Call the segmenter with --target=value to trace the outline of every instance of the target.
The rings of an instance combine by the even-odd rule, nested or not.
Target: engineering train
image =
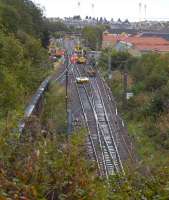
[[[87,59],[86,58],[86,51],[82,48],[79,46],[77,46],[74,51],[77,56],[77,64],[86,64]]]
[[[79,84],[89,83],[89,78],[87,77],[77,77],[76,79],[76,83]]]
[[[57,58],[61,58],[63,55],[64,57],[65,51],[64,49],[57,48],[55,51],[55,55]]]

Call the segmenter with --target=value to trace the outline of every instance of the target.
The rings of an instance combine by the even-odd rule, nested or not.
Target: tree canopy
[[[101,25],[99,26],[94,26],[96,27],[90,26],[85,27],[82,31],[82,36],[86,41],[86,45],[93,50],[99,49],[101,47],[102,39],[102,35],[103,31],[107,28],[106,27]]]
[[[12,112],[25,103],[29,100],[29,96],[33,93],[43,79],[47,74],[49,70],[47,52],[42,46],[44,36],[45,38],[45,33],[44,18],[41,9],[36,6],[32,1],[28,0],[0,0],[0,28],[1,26],[0,35],[0,72],[0,81],[1,85],[0,92],[0,116],[2,117],[7,115],[7,113]]]

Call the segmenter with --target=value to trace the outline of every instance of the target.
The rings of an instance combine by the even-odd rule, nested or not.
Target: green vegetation
[[[65,89],[60,85],[53,82],[45,96],[42,113],[38,116],[32,116],[27,122],[29,125],[21,143],[15,135],[7,133],[0,135],[0,160],[3,160],[0,163],[0,199],[17,200],[21,199],[38,200],[44,199],[48,200],[55,199],[63,200],[86,199],[101,200],[107,198],[108,192],[107,194],[108,189],[106,184],[104,181],[97,178],[95,165],[86,160],[87,154],[86,156],[85,142],[86,136],[85,131],[79,131],[78,133],[74,133],[70,138],[63,134],[66,130],[66,125],[65,100],[64,102],[65,94]]]
[[[168,119],[169,114],[168,111],[168,99],[169,89],[168,85],[169,81],[169,67],[169,55],[151,54],[146,54],[139,58],[132,57],[126,52],[119,52],[111,51],[107,49],[102,52],[99,66],[103,74],[107,79],[108,65],[108,56],[111,55],[112,76],[112,80],[107,80],[110,87],[117,100],[119,108],[122,114],[124,119],[126,119],[130,136],[134,138],[137,154],[140,160],[137,167],[136,172],[131,172],[123,178],[122,177],[112,178],[112,187],[116,189],[112,195],[112,199],[168,199],[168,173],[169,175],[168,166],[168,141],[169,134]],[[128,71],[128,91],[133,92],[135,96],[129,100],[128,99],[127,106],[123,107],[123,95],[124,89],[123,82],[123,78],[125,70]]]
[[[44,106],[44,110],[41,119],[42,122],[41,123],[46,127],[44,128],[53,134],[63,133],[66,132],[66,123],[67,119],[66,118],[65,101],[65,88],[59,85],[53,83],[50,87],[48,92],[46,95]]]
[[[65,34],[65,32],[73,32],[74,29],[70,28],[69,28],[64,24],[61,22],[51,22],[48,20],[46,20],[45,23],[46,29],[49,34],[54,36],[56,38],[60,38],[64,36]]]
[[[82,37],[85,39],[86,43],[85,45],[91,49],[93,50],[97,50],[101,47],[102,39],[102,34],[104,30],[105,32],[106,28],[105,26],[100,26],[102,25],[94,27],[93,26],[89,26],[85,27],[82,31]]]
[[[141,163],[146,163],[144,167],[140,164],[139,169],[126,173],[126,176],[112,176],[109,184],[103,179],[98,178],[95,164],[87,160],[85,145],[86,130],[79,130],[70,137],[65,135],[66,129],[65,97],[65,90],[62,86],[52,83],[44,98],[42,112],[37,116],[33,116],[27,120],[28,129],[20,140],[15,130],[19,120],[23,115],[24,108],[43,79],[50,73],[47,52],[44,48],[48,43],[49,33],[55,33],[58,37],[65,31],[69,31],[62,23],[52,24],[44,18],[42,11],[29,0],[0,0],[0,106],[0,200],[51,200],[55,199],[62,200],[119,200],[146,199],[167,200],[169,196],[169,183],[168,185],[169,172],[168,161],[164,158],[168,156],[169,140],[168,111],[169,79],[169,55],[149,54],[137,59],[132,58],[129,54],[123,53],[111,52],[112,60],[112,70],[116,70],[113,74],[113,80],[109,82],[110,86],[120,100],[122,96],[122,89],[121,78],[126,67],[128,68],[129,78],[129,89],[134,92],[134,97],[128,103],[125,116],[129,123],[129,129],[136,142],[138,152],[141,158]],[[87,43],[92,50],[98,49],[101,45],[101,38],[104,27],[87,27],[83,29],[83,35]],[[103,54],[100,62],[102,67],[103,72],[107,71],[107,62],[110,51],[106,50]]]
[[[73,199],[95,199],[97,200],[105,198],[107,189],[104,182],[98,179],[96,175],[96,170],[94,165],[86,161],[86,157],[84,145],[86,136],[83,132],[75,133],[71,138],[67,138],[64,134],[66,127],[66,117],[64,101],[64,89],[60,86],[52,84],[48,92],[45,97],[42,113],[38,116],[33,116],[26,120],[28,128],[21,141],[18,137],[15,130],[19,121],[22,116],[24,108],[41,82],[50,73],[47,52],[42,46],[47,44],[49,33],[53,31],[47,28],[46,22],[40,9],[35,6],[30,0],[0,0],[0,49],[1,53],[0,58],[0,155],[0,199],[5,200],[18,200],[23,199],[27,200],[58,199]]]
[[[113,176],[111,180],[111,186],[114,190],[110,192],[110,197],[107,199],[112,200],[116,199],[121,200],[138,200],[142,199],[151,200],[155,199],[158,200],[167,200],[169,195],[168,184],[169,173],[169,169],[167,165],[166,167],[162,167],[151,169],[151,171],[146,168],[141,170],[143,174],[144,172],[144,175],[140,175],[140,172],[131,172],[124,177],[117,177]],[[149,172],[147,173],[146,174],[146,169]]]
[[[39,39],[39,38],[43,39],[45,34],[44,30],[45,30],[42,11],[36,6],[35,5],[32,1],[28,0],[22,1],[24,0],[0,0],[0,22],[1,26],[6,33],[17,33],[18,31],[22,31]]]
[[[107,72],[108,66],[108,60],[110,56],[111,58],[111,69],[112,71],[117,70],[123,71],[121,70],[123,70],[125,65],[127,64],[129,67],[129,60],[131,63],[131,57],[129,53],[127,52],[118,52],[113,49],[114,50],[110,49],[105,49],[102,53],[101,57],[99,61],[99,66],[102,66],[100,67],[103,72]]]
[[[169,55],[160,55],[152,54],[150,55],[146,55],[139,59],[136,64],[132,67],[131,71],[131,75],[133,78],[133,84],[132,89],[135,95],[135,99],[131,100],[133,105],[133,109],[137,110],[137,119],[141,119],[145,120],[144,122],[144,126],[147,133],[152,139],[154,139],[157,144],[161,145],[162,148],[169,149],[169,139],[168,116],[168,109],[169,87],[169,77],[168,79],[169,71],[168,67],[169,61],[168,62]]]
[[[39,86],[42,80],[46,77],[49,72],[49,66],[47,52],[42,46],[44,42],[45,35],[43,17],[41,10],[37,7],[29,0],[21,1],[23,0],[0,0],[0,28],[1,26],[0,35],[0,86],[1,84],[0,91],[0,131],[3,131],[5,127],[10,129],[13,121],[15,127],[15,123],[18,119],[19,115],[23,112],[23,108],[29,100],[31,96]]]
[[[141,199],[167,199],[169,194],[168,188],[169,167],[161,167],[157,170],[156,168],[148,171],[144,169],[139,169],[144,172],[146,176],[142,176],[137,172],[130,172],[125,176],[112,176],[110,179],[110,184],[108,185],[105,180],[102,180],[97,177],[96,166],[87,159],[85,143],[86,136],[85,131],[81,131],[74,133],[71,137],[67,137],[61,133],[65,124],[64,101],[63,95],[65,91],[61,86],[53,83],[45,97],[45,102],[43,111],[38,120],[38,117],[32,117],[34,123],[27,133],[27,138],[24,134],[24,139],[21,143],[16,136],[7,132],[0,135],[0,199],[5,200],[16,200],[20,199],[39,200],[43,199],[46,200],[56,199],[73,200],[75,199],[80,200],[112,200],[116,199],[120,200]],[[45,135],[43,133],[44,129],[46,129]]]
[[[83,133],[77,134],[75,133],[72,137],[67,140],[64,136],[54,136],[51,138],[39,136],[38,139],[33,142],[26,141],[23,143],[18,143],[18,140],[11,135],[0,135],[0,159],[1,157],[0,166],[0,199],[5,200],[15,200],[24,199],[35,200],[59,199],[72,200],[76,199],[99,200],[106,198],[106,187],[104,187],[104,183],[96,178],[95,171],[95,167],[86,161],[84,145],[85,136]]]
[[[125,52],[118,53],[113,51],[111,54],[112,58],[112,65],[113,75],[113,79],[108,81],[110,86],[118,101],[122,100],[123,94],[123,79],[124,67],[126,67],[128,71],[128,91],[133,92],[135,96],[129,100],[128,103],[127,108],[122,110],[125,114],[124,116],[128,121],[131,134],[134,136],[138,144],[140,153],[148,158],[148,154],[151,155],[153,148],[156,153],[167,150],[169,147],[169,143],[168,110],[169,86],[168,88],[169,80],[169,73],[168,62],[169,55],[151,54],[146,54],[139,58],[133,58]],[[106,66],[107,61],[108,57],[108,52],[104,51],[101,58],[100,62],[102,67],[102,71],[107,71]],[[147,156],[144,151],[140,150],[146,147],[141,148],[141,145],[146,143],[144,142],[147,141]],[[141,131],[141,135],[136,133]],[[122,102],[118,105],[122,106]],[[115,65],[117,62],[117,66]]]

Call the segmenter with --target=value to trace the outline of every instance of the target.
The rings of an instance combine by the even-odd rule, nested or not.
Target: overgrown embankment
[[[53,133],[51,134],[65,133],[67,128],[67,124],[65,104],[65,88],[62,86],[56,83],[52,83],[52,84],[49,89],[49,90],[45,96],[44,107],[44,109],[41,118],[41,122],[49,132]]]
[[[44,38],[47,36],[45,31],[43,14],[40,9],[33,4],[32,1],[28,0],[24,1],[20,0],[1,0],[0,5],[0,64],[0,130],[9,129],[16,125],[15,123],[18,121],[20,115],[22,115],[25,106],[28,102],[33,94],[40,84],[42,80],[46,77],[49,72],[50,64],[49,66],[48,59],[47,51],[42,47],[42,43],[44,43]]]
[[[71,137],[66,135],[66,123],[65,100],[65,88],[53,82],[45,96],[43,108],[41,116],[32,116],[32,126],[27,129],[22,138],[22,142],[18,141],[18,138],[12,134],[6,133],[0,136],[0,199],[8,200],[21,199],[38,200],[42,199],[46,200],[57,199],[73,200],[76,199],[101,200],[107,199],[108,195],[108,188],[104,181],[98,180],[96,172],[96,166],[88,161],[87,160],[85,143],[86,137],[85,130],[79,131],[78,133],[74,133]]]
[[[29,119],[31,126],[22,137],[22,141],[18,138],[19,134],[15,134],[15,129],[19,120],[23,113],[25,106],[42,81],[48,74],[50,70],[49,68],[47,51],[41,45],[47,42],[44,40],[48,35],[41,10],[37,7],[29,0],[0,0],[0,73],[0,174],[0,199],[5,200],[12,200],[25,199],[30,200],[73,199],[95,199],[97,200],[106,198],[106,188],[104,182],[97,179],[95,166],[91,165],[86,159],[86,155],[84,146],[85,142],[85,134],[82,132],[76,133],[69,139],[64,134],[66,127],[66,117],[64,99],[64,90],[61,86],[52,85],[45,97],[44,108],[39,118],[35,116]]]
[[[169,143],[168,115],[169,115],[168,109],[169,87],[169,69],[168,67],[169,63],[168,59],[169,55],[151,54],[144,55],[139,58],[133,58],[128,54],[124,52],[119,53],[115,52],[112,52],[112,64],[113,76],[112,80],[108,81],[113,93],[116,97],[118,99],[119,105],[129,123],[129,128],[132,135],[139,142],[139,146],[144,144],[144,149],[140,147],[140,153],[146,154],[143,156],[148,157],[152,155],[146,155],[150,153],[151,154],[151,150],[159,149],[164,153],[169,147],[168,143]],[[128,74],[128,87],[127,91],[133,93],[134,97],[127,101],[127,102],[124,108],[124,101],[123,96],[124,90],[124,73],[127,68]],[[106,52],[104,52],[101,59],[101,63],[103,67],[102,70],[106,72],[105,68],[106,64]],[[146,140],[147,142],[147,148],[145,145]]]

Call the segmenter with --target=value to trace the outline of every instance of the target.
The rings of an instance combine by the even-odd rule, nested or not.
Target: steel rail
[[[115,115],[115,117],[119,119],[121,122],[123,127],[124,127],[124,123],[120,116],[118,114],[117,109],[117,105],[114,99],[113,100],[110,96],[111,92],[110,95],[107,90],[110,90],[110,89],[107,84],[105,80],[100,77],[100,73],[98,70],[97,75],[98,73],[98,77],[103,88],[105,94],[109,97],[109,102],[107,99],[103,99],[103,103],[104,101],[104,100],[106,101],[109,108],[110,113],[111,113],[110,117],[113,123],[113,125],[115,129],[115,131],[113,131],[113,132],[115,136],[115,140],[118,144],[118,139],[122,138],[123,143],[125,147],[123,147],[127,150],[128,154],[129,155],[131,160],[134,161],[131,151],[128,147],[128,146],[124,137],[121,133],[119,138],[119,134],[117,134],[121,128],[120,127],[118,123],[115,123],[115,120],[113,116]],[[113,109],[114,111],[114,115],[111,108],[113,107],[114,108],[115,106],[115,109]],[[89,69],[94,69],[89,65],[87,66],[91,68]],[[112,103],[112,107],[110,107],[110,102]],[[103,82],[104,80],[104,84]],[[107,89],[106,88],[107,86]]]
[[[113,143],[117,156],[119,164],[123,173],[124,174],[125,174],[121,159],[119,154],[115,139],[114,139],[112,127],[111,127],[108,116],[107,111],[105,107],[104,101],[102,96],[101,93],[100,89],[98,85],[97,79],[94,79],[94,80],[96,84],[96,86],[98,90],[99,94],[103,107],[105,115],[106,120],[111,134],[110,135],[112,139]]]
[[[103,163],[104,169],[103,169],[105,173],[107,179],[108,177],[108,175],[106,169],[105,160]],[[96,137],[99,137],[99,146],[102,150],[101,140],[99,135]],[[103,153],[101,154],[103,161],[104,159],[104,154]],[[96,125],[97,131],[96,131],[98,134],[98,128]],[[88,122],[86,114],[85,117],[86,115],[86,119]],[[95,113],[94,115],[94,120],[95,118]],[[82,103],[82,98],[81,101]],[[92,138],[92,133],[91,136]],[[87,100],[89,101],[89,99]],[[79,94],[80,96],[80,93]],[[87,98],[88,98],[88,97],[87,96]],[[91,103],[89,103],[89,104],[90,104]],[[89,129],[90,131],[90,128]],[[99,163],[100,163],[100,162],[99,161]],[[103,176],[103,175],[102,174],[102,176]]]
[[[101,150],[102,156],[103,160],[102,158],[104,166],[104,170],[106,174],[107,177],[108,175],[107,166],[106,164],[104,152],[103,150],[101,137],[99,133],[99,131],[98,120],[97,115],[94,108],[93,107],[93,103],[92,105],[91,99],[88,94],[85,86],[83,84],[84,91],[85,89],[86,96],[90,105],[91,108],[93,112],[95,121],[96,123],[96,127],[97,131],[96,131],[99,142],[99,146]],[[76,67],[76,71],[79,73],[77,69]]]
[[[98,114],[95,114],[98,125],[99,130],[101,131],[103,130],[100,130],[99,123],[100,125],[97,115]],[[118,170],[115,163],[114,164],[114,160],[113,163],[112,163],[114,167],[114,169],[117,173],[118,171]],[[107,148],[107,152],[110,156],[110,153],[111,155],[110,150],[108,146],[107,146],[106,150]],[[85,86],[85,91],[87,95],[88,97],[89,95],[87,91],[86,87]],[[81,75],[79,70],[80,69],[76,68],[79,74],[80,75]],[[92,110],[96,113],[96,110],[94,109]],[[94,102],[92,102],[93,104],[93,108],[94,106]],[[104,142],[106,141],[104,140],[103,140]],[[93,93],[92,92],[92,94],[93,94]],[[106,147],[106,146],[105,145],[105,147]],[[107,165],[106,164],[106,166],[107,166]]]
[[[104,176],[103,172],[101,170],[99,159],[97,153],[97,151],[94,145],[94,143],[91,132],[89,126],[88,121],[85,110],[83,103],[83,101],[80,95],[79,89],[77,85],[77,83],[75,83],[76,85],[76,87],[80,101],[80,102],[82,109],[85,120],[89,134],[89,136],[91,143],[94,155],[95,155],[96,161],[98,166],[99,172],[102,177]],[[108,178],[108,174],[106,169],[106,165],[103,163],[105,173],[107,180]],[[101,149],[101,141],[99,138],[99,146]],[[73,72],[74,78],[76,78],[74,71]],[[95,115],[94,113],[94,117],[95,119]],[[102,157],[104,156],[102,153]],[[91,105],[90,102],[89,104]],[[97,126],[96,127],[97,129]],[[97,131],[98,133],[98,130]],[[104,161],[104,158],[103,159]]]
[[[122,123],[122,125],[124,127],[124,123],[122,122],[123,120],[121,119],[121,117],[118,115],[116,102],[112,100],[112,98],[110,97],[110,95],[108,94],[108,91],[106,90],[110,88],[107,86],[106,82],[104,80],[105,84],[103,83],[103,80],[100,78],[100,74],[98,73],[99,74],[99,78],[102,85],[103,89],[106,95],[107,94],[110,97],[110,101],[112,103],[112,105],[114,107],[114,105],[113,104],[115,104],[115,115],[118,119],[120,119],[121,122]],[[110,104],[109,104],[108,100],[106,100],[107,101],[107,104],[109,108],[109,110],[111,114],[110,116],[111,116],[111,119],[112,119],[115,129],[117,129],[114,132],[115,133],[115,136],[117,141],[117,138],[119,135],[116,134],[117,132],[119,132],[119,130],[122,129],[119,127],[118,123],[115,123],[115,119],[113,117],[114,114],[113,114],[111,107],[110,107]],[[125,148],[127,151],[129,156],[130,156],[130,159],[133,161],[134,161],[133,157],[131,152],[130,149],[128,148],[128,146],[124,137],[121,133],[120,136],[122,138],[124,146],[125,145]],[[106,87],[105,87],[105,84],[106,84]],[[107,89],[106,88],[107,87]]]
[[[93,111],[95,114],[96,119],[98,128],[100,131],[99,125],[100,123],[97,116],[94,106],[93,106],[91,101],[89,95],[85,86],[83,86],[85,90],[86,94],[89,99],[90,102],[92,106]],[[119,171],[115,163],[115,162],[116,161],[112,162],[114,170],[117,172]],[[111,154],[111,152],[109,148],[110,147],[106,148],[107,149],[107,153],[110,154]],[[81,75],[78,69],[78,68],[75,69],[78,71],[79,75]],[[99,130],[98,132],[100,132]]]

